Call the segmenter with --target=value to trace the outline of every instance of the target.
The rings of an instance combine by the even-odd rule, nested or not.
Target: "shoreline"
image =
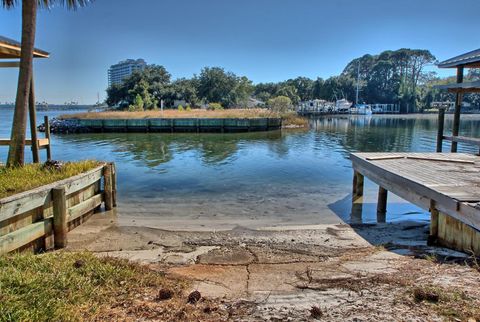
[[[118,225],[115,214],[106,215],[96,214],[86,223],[70,233],[70,244],[66,251],[90,250],[100,257],[118,257],[148,265],[151,269],[165,273],[168,277],[186,279],[207,299],[220,299],[234,306],[239,303],[249,303],[250,315],[237,317],[246,321],[269,319],[309,321],[311,307],[318,306],[328,321],[339,321],[359,319],[372,321],[397,320],[442,320],[445,316],[444,309],[450,308],[454,315],[465,318],[477,315],[480,299],[480,293],[475,286],[480,279],[477,268],[463,264],[468,261],[468,255],[443,248],[426,246],[428,223],[408,222],[364,225],[330,224],[311,226],[301,226],[290,229],[283,227],[274,230],[252,229],[239,226],[233,229],[218,231],[193,231],[167,230],[138,226]],[[413,294],[417,288],[433,290],[446,298],[434,305],[416,302]],[[453,303],[446,297],[463,291],[470,295],[468,299]]]

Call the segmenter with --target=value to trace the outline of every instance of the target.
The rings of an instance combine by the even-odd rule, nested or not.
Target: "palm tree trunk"
[[[25,135],[27,119],[27,107],[29,98],[31,81],[33,70],[33,55],[35,38],[36,22],[37,0],[22,0],[22,28],[21,51],[20,67],[19,74],[17,91],[15,108],[12,127],[11,138],[7,162],[7,166],[20,166],[24,164]]]

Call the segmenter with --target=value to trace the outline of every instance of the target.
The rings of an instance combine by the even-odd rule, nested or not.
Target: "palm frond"
[[[3,7],[7,9],[13,8],[18,2],[18,0],[1,0],[2,4]]]
[[[95,0],[38,0],[38,5],[43,8],[50,8],[56,4],[63,6],[69,9],[74,10],[80,7],[84,7]],[[13,8],[14,7],[20,4],[20,0],[0,0],[3,7],[7,9]]]

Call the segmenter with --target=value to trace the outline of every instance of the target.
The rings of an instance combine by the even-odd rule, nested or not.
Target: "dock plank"
[[[441,210],[466,224],[478,229],[480,228],[480,181],[480,157],[475,155],[460,153],[353,153],[350,158],[354,169],[378,184],[383,186],[392,192],[409,201],[425,209],[429,206],[426,200],[434,200]]]

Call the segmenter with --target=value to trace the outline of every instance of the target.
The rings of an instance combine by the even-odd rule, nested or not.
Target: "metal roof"
[[[21,48],[21,43],[6,37],[0,35],[0,59],[20,58]],[[34,51],[34,57],[45,58],[49,58],[49,53],[45,51],[35,48]]]
[[[480,81],[473,81],[475,82],[458,83],[443,85],[437,85],[433,87],[437,89],[447,90],[453,92],[476,92],[480,91]]]
[[[453,68],[463,66],[468,68],[469,67],[471,68],[476,67],[476,68],[480,67],[480,49],[479,49],[451,58],[440,63],[438,65],[439,68]]]

